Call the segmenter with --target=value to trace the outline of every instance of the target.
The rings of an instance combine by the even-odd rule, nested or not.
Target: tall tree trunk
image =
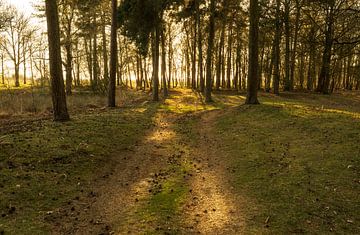
[[[322,63],[320,75],[318,79],[318,82],[317,91],[326,94],[330,93],[329,92],[330,76],[331,58],[333,42],[333,37],[334,15],[333,11],[334,6],[330,6],[329,13],[328,11],[328,15],[326,18],[326,26],[325,39],[324,50],[322,59]]]
[[[234,86],[236,90],[240,90],[241,88],[241,46],[240,42],[237,43],[236,52],[235,69]]]
[[[161,69],[162,85],[164,97],[167,97],[168,95],[168,90],[166,74],[166,49],[165,40],[166,42],[165,33],[165,24],[162,24],[161,29],[161,61]]]
[[[25,85],[27,84],[26,65],[26,52],[27,48],[26,47],[26,42],[24,37],[23,42],[23,56],[22,54],[23,58],[23,84]]]
[[[228,45],[227,50],[228,48],[227,57],[227,66],[226,81],[226,85],[227,89],[231,89],[231,82],[232,78],[231,74],[232,66],[232,46],[233,40],[232,31],[232,27],[233,25],[231,21],[229,26],[228,41]]]
[[[311,91],[314,88],[313,85],[316,78],[316,53],[316,44],[315,40],[316,40],[315,36],[316,30],[314,25],[313,25],[310,31],[309,36],[310,43],[309,54],[308,70],[307,79],[307,90]]]
[[[199,58],[198,62],[199,74],[199,88],[200,92],[204,92],[205,88],[204,72],[203,63],[203,49],[202,42],[203,38],[201,24],[201,18],[199,6],[199,1],[195,1],[196,3],[196,13],[198,25],[197,31],[198,29],[198,54]]]
[[[46,6],[46,14],[48,33],[49,50],[50,68],[51,81],[52,97],[54,113],[54,121],[65,121],[69,120],[69,115],[67,109],[66,97],[65,93],[63,77],[62,68],[61,52],[60,43],[59,22],[57,5],[56,0],[45,0]]]
[[[106,24],[105,13],[103,13],[102,18],[102,22],[103,20],[101,28],[102,30],[102,43],[103,63],[104,68],[103,73],[105,83],[106,82],[108,82],[109,76],[109,67],[108,62],[109,64],[108,58],[107,41],[106,28]],[[111,42],[110,43],[111,45]]]
[[[285,6],[284,25],[285,23],[285,64],[284,62],[285,70],[284,89],[285,91],[289,91],[292,90],[290,79],[290,33],[290,0],[285,0],[284,4]]]
[[[19,69],[20,71],[19,64],[16,62],[14,62],[15,82],[15,87],[19,87],[20,85],[20,74]]]
[[[225,40],[225,20],[223,20],[223,25],[220,37],[220,41],[218,45],[218,58],[216,69],[216,82],[215,86],[216,90],[219,90],[222,85],[222,71],[224,60],[223,51]]]
[[[95,15],[93,21],[94,26],[93,39],[93,77],[93,88],[94,90],[98,89],[99,75],[99,70],[98,53],[97,35],[97,20]]]
[[[206,86],[205,92],[205,96],[206,102],[212,102],[212,98],[211,94],[212,90],[212,67],[213,49],[214,45],[215,29],[215,0],[210,0],[210,13],[209,26],[208,31],[209,29],[208,44],[207,52],[206,69],[206,82],[205,86]]]
[[[196,59],[197,37],[197,26],[198,24],[196,14],[194,17],[193,31],[194,33],[193,45],[192,46],[193,48],[192,53],[193,51],[192,56],[192,89],[196,89]]]
[[[110,76],[108,86],[108,107],[115,107],[116,105],[116,85],[117,63],[117,0],[112,0],[111,4],[112,6],[112,16],[111,27],[110,58]]]
[[[294,39],[293,43],[293,47],[291,63],[290,85],[290,87],[294,88],[295,69],[297,54],[298,39],[298,35],[300,28],[300,19],[301,9],[300,0],[296,0],[296,11],[295,28]],[[301,62],[303,62],[303,55],[301,55]],[[303,78],[302,81],[301,88],[303,88]],[[303,74],[300,74],[300,76],[303,76]],[[300,65],[303,66],[303,65],[304,64]]]
[[[280,65],[281,61],[280,56],[280,50],[281,34],[281,30],[280,11],[280,0],[277,0],[276,3],[276,29],[275,33],[274,50],[274,71],[273,84],[274,94],[279,94],[280,76]]]
[[[168,89],[172,88],[171,87],[172,74],[173,70],[173,66],[172,62],[173,58],[172,41],[171,27],[171,23],[168,27],[169,31],[168,38],[169,36],[168,45]]]
[[[91,38],[90,36],[88,41],[84,36],[84,45],[86,54],[87,62],[87,66],[89,74],[90,85],[93,86],[93,70],[92,49],[91,50],[92,46]]]
[[[31,47],[30,46],[29,51],[30,66],[31,78],[31,82],[32,86],[35,84],[34,79],[34,75],[33,60],[33,51]]]
[[[65,66],[66,74],[66,93],[67,95],[71,95],[72,93],[72,82],[73,78],[72,73],[72,43],[69,41],[67,41],[65,45],[66,57],[66,62]]]
[[[154,33],[155,39],[154,37],[154,42],[153,61],[153,101],[159,101],[159,60],[160,42],[160,29],[157,25]]]
[[[258,74],[259,62],[259,47],[258,43],[259,35],[259,7],[258,0],[250,0],[250,19],[249,42],[249,59],[248,76],[247,93],[246,104],[260,104],[257,97],[258,87],[259,77],[258,79],[259,72]]]
[[[4,56],[5,55],[1,54],[1,66],[2,70],[1,74],[2,80],[2,84],[5,84],[5,78],[4,63]]]

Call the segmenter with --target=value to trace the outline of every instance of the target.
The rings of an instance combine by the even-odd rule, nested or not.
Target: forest
[[[26,0],[0,0],[0,234],[270,234],[360,234],[360,0]]]

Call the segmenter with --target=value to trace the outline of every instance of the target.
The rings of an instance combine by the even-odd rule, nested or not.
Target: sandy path
[[[93,200],[87,201],[88,205],[86,210],[77,215],[76,223],[64,225],[59,233],[65,234],[144,234],[151,230],[158,234],[241,234],[244,227],[244,219],[241,205],[246,202],[231,190],[225,158],[227,156],[219,152],[217,148],[221,141],[216,139],[212,130],[217,117],[225,111],[213,111],[199,112],[192,114],[177,114],[160,110],[155,117],[155,126],[149,130],[140,143],[125,152],[121,152],[114,160],[114,171],[107,179],[97,183],[96,194]],[[185,182],[187,190],[186,197],[175,217],[168,221],[159,221],[151,218],[144,220],[138,214],[152,196],[154,188],[154,182],[165,180],[173,174],[167,171],[172,164],[180,164],[184,162],[191,163],[191,169]],[[186,118],[200,118],[200,124],[187,131],[197,133],[201,139],[195,144],[184,136],[176,132],[176,125],[181,125],[179,120]],[[193,95],[190,91],[181,91],[185,93],[175,97],[172,102],[179,103],[184,102],[181,97]],[[174,156],[178,156],[175,163]],[[172,221],[177,221],[175,225]]]

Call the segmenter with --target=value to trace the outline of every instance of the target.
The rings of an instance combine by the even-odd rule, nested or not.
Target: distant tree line
[[[94,92],[103,92],[114,93],[114,85],[152,91],[154,100],[158,100],[160,89],[166,97],[169,89],[176,87],[186,87],[206,93],[207,101],[211,101],[211,92],[215,90],[245,90],[256,95],[257,89],[277,94],[281,91],[306,90],[328,94],[336,90],[349,90],[360,89],[360,2],[356,0],[283,0],[134,0],[110,1],[92,0],[56,0],[59,19],[60,42],[66,94],[71,95],[75,87],[89,85]],[[0,51],[3,65],[4,58],[14,63],[15,85],[20,86],[20,67],[23,68],[24,83],[26,83],[27,69],[30,64],[32,81],[36,75],[40,85],[50,84],[47,46],[39,29],[30,24],[29,20],[15,9],[2,4],[4,13],[0,22],[2,39]],[[39,6],[39,17],[43,16],[44,6]],[[250,103],[257,103],[257,99],[248,98]],[[2,83],[4,83],[4,69],[2,69]]]

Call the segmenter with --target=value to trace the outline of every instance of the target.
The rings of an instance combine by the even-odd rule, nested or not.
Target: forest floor
[[[360,228],[360,93],[354,92],[338,93],[331,96],[301,93],[285,93],[280,96],[260,94],[260,106],[244,106],[244,95],[228,92],[215,93],[212,105],[204,104],[201,95],[190,90],[173,90],[167,100],[159,104],[145,101],[149,98],[136,92],[127,96],[131,101],[116,109],[107,109],[95,106],[79,112],[74,108],[73,121],[63,124],[52,123],[48,118],[16,118],[0,120],[0,234],[37,234],[42,233],[65,234],[287,234],[299,233],[322,234],[332,233],[349,234],[360,234]]]

